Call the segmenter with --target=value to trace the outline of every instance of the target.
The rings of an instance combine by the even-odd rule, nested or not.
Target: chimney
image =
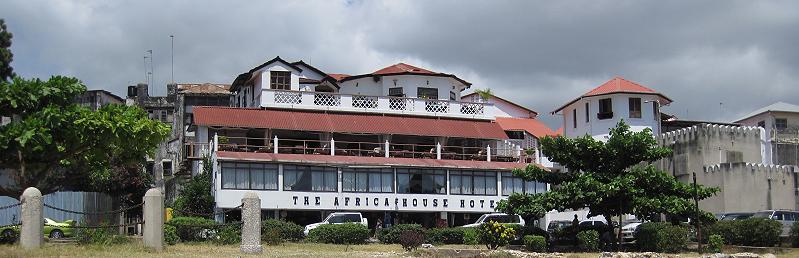
[[[136,85],[137,89],[137,93],[136,96],[137,101],[135,101],[139,104],[143,104],[149,97],[148,90],[148,85],[144,83],[140,83]]]

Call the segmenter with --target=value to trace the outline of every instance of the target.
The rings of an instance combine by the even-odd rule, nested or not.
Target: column
[[[41,247],[44,241],[43,230],[43,197],[38,189],[33,187],[28,187],[20,198],[22,203],[21,208],[21,220],[20,245],[26,250],[42,248]]]
[[[246,193],[242,199],[242,220],[243,224],[242,227],[240,251],[246,254],[259,254],[263,252],[263,249],[261,243],[261,222],[260,214],[261,202],[259,196],[254,192],[251,191]]]
[[[148,190],[143,198],[144,205],[143,210],[144,225],[143,230],[143,242],[145,247],[157,251],[162,251],[164,242],[164,197],[162,192],[158,188],[153,188]]]

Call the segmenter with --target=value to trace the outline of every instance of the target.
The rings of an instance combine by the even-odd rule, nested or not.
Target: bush
[[[780,222],[764,218],[750,218],[736,221],[737,232],[740,234],[741,239],[740,245],[766,247],[773,246],[780,243],[780,235],[782,231],[782,225]]]
[[[684,227],[661,222],[654,223],[645,223],[640,225],[635,235],[639,247],[642,251],[661,252],[676,253],[682,251],[686,246],[688,239],[688,230]]]
[[[129,242],[127,237],[118,235],[114,233],[112,228],[79,228],[75,230],[75,237],[76,241],[80,244],[94,244],[103,245],[120,244]]]
[[[479,235],[480,237],[480,242],[486,246],[489,250],[495,250],[499,247],[507,245],[509,241],[513,240],[516,234],[515,230],[504,225],[500,223],[491,221],[491,222],[483,223],[480,227]]]
[[[215,221],[208,219],[197,217],[175,217],[168,222],[169,225],[173,225],[176,229],[176,232],[181,242],[205,241],[211,239],[213,235],[214,229],[213,227],[201,227],[204,226],[212,226],[217,224]]]
[[[405,250],[409,252],[417,249],[424,241],[424,235],[418,231],[412,230],[406,230],[401,232],[398,240],[400,244]]]
[[[297,241],[301,240],[304,236],[304,228],[301,226],[294,223],[281,220],[272,219],[268,219],[262,222],[261,231],[261,236],[263,241],[268,242],[273,242],[277,244],[281,243],[285,241]],[[269,233],[274,230],[278,234]]]
[[[169,245],[174,245],[178,242],[179,238],[177,234],[176,229],[174,226],[170,225],[164,225],[164,238],[165,242]]]
[[[241,242],[241,225],[227,225],[216,230],[216,235],[214,239],[213,239],[215,243],[221,245],[225,245],[236,244]]]
[[[367,227],[361,224],[351,223],[346,223],[344,224],[328,224],[322,225],[310,231],[307,239],[312,242],[339,244],[363,244],[369,236],[370,231]]]
[[[464,234],[463,239],[463,244],[470,245],[478,245],[479,243],[479,232],[477,229],[473,228],[466,228],[464,229],[463,230]]]
[[[723,220],[717,222],[711,226],[708,227],[706,234],[711,235],[718,235],[722,237],[726,243],[731,244],[738,244],[742,242],[740,234],[738,232],[737,220]]]
[[[410,230],[416,231],[422,234],[425,232],[421,225],[417,224],[398,224],[386,229],[381,230],[378,235],[378,239],[383,243],[390,244],[394,244],[399,243],[399,236],[403,231]]]
[[[529,251],[538,252],[545,252],[547,247],[547,240],[543,236],[533,235],[527,235],[523,238],[524,242],[525,248]]]
[[[582,248],[588,251],[595,251],[599,250],[599,232],[595,230],[584,230],[586,231],[581,231],[577,234],[577,238]]]
[[[464,244],[464,228],[435,228],[426,231],[425,236],[425,242],[433,244]],[[413,232],[418,232],[417,230]]]
[[[183,210],[198,213],[213,213],[215,205],[214,197],[212,196],[212,192],[207,189],[212,189],[212,167],[213,163],[207,155],[203,159],[203,173],[194,176],[189,181],[184,183],[182,189],[178,194],[173,204],[173,208],[177,210]],[[183,214],[176,211],[176,216],[193,216],[189,214]]]
[[[792,225],[790,233],[790,238],[792,242],[792,247],[799,247],[799,220]]]
[[[722,236],[721,235],[713,234],[714,235],[710,235],[708,243],[708,250],[711,252],[715,253],[719,253],[722,251],[723,243],[724,245],[724,240]]]

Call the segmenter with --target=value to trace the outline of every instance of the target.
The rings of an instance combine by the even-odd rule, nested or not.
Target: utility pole
[[[701,226],[700,211],[698,203],[698,191],[697,184],[696,171],[692,172],[693,180],[694,199],[695,205],[695,221],[697,229],[696,231],[697,235],[698,245],[698,251],[701,255],[703,253],[702,240],[702,231]]]

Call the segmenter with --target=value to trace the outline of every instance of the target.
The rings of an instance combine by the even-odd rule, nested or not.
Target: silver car
[[[795,211],[785,210],[767,210],[765,211],[757,212],[751,217],[758,218],[765,218],[777,221],[782,224],[782,233],[779,235],[782,237],[788,237],[792,226],[795,221],[799,220],[799,212]]]

